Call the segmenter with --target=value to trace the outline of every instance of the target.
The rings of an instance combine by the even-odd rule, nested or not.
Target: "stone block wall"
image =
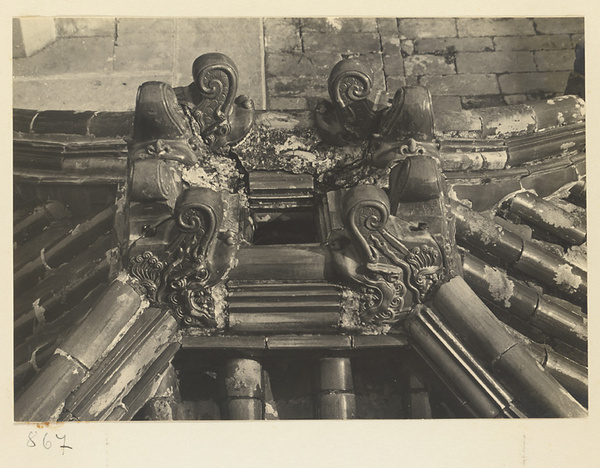
[[[100,110],[133,110],[137,87],[145,81],[156,80],[165,81],[175,86],[186,85],[191,81],[191,64],[196,57],[207,52],[220,51],[230,56],[237,64],[240,74],[238,93],[252,97],[258,109],[311,109],[319,99],[327,97],[327,79],[331,68],[343,57],[356,57],[368,63],[374,71],[374,90],[392,93],[400,86],[420,84],[430,87],[435,107],[449,110],[516,103],[554,96],[563,93],[575,57],[574,46],[583,38],[584,18],[240,18],[156,18],[73,17],[54,19],[57,40],[29,57],[13,59],[14,107],[41,109]]]
[[[205,53],[218,51],[229,55],[235,62],[239,70],[238,94],[251,96],[259,110],[265,108],[264,82],[263,23],[262,18],[126,18],[104,17],[72,17],[68,18],[55,18],[57,40],[31,57],[13,60],[14,92],[14,106],[23,108],[80,110],[123,111],[134,109],[137,89],[144,81],[163,81],[175,86],[188,85],[192,80],[191,69],[194,59]]]
[[[526,102],[562,94],[570,72],[573,68],[575,44],[583,38],[584,18],[340,18],[334,19],[316,18],[279,18],[264,20],[268,107],[277,109],[310,108],[316,99],[327,95],[325,84],[331,64],[343,57],[356,57],[370,64],[374,72],[376,89],[394,92],[400,85],[428,85],[433,97],[434,106],[452,110]]]

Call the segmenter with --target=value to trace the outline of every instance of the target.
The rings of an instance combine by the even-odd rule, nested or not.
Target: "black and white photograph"
[[[12,424],[24,433],[23,451],[45,450],[60,462],[77,452],[69,427],[117,428],[122,434],[140,427],[163,432],[175,426],[201,439],[204,432],[244,432],[288,430],[367,432],[374,423],[368,446],[385,426],[386,440],[401,439],[414,427],[433,436],[459,423],[475,433],[478,424],[523,432],[506,441],[508,462],[480,462],[472,466],[566,466],[569,456],[540,465],[527,456],[526,433],[542,428],[589,427],[588,328],[588,283],[585,38],[590,22],[581,14],[458,16],[447,5],[442,16],[402,16],[398,8],[389,8],[390,15],[341,15],[237,16],[145,16],[142,8],[137,15],[18,15],[12,17],[12,351]],[[98,455],[97,466],[120,466],[116,456]],[[280,458],[277,463],[264,453],[270,466],[306,466]],[[328,456],[322,466],[351,466]]]

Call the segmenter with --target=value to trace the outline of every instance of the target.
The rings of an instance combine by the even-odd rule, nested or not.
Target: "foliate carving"
[[[318,105],[315,112],[316,122],[322,136],[328,143],[343,146],[357,139],[365,139],[369,138],[377,126],[378,114],[374,110],[374,104],[367,99],[372,92],[373,72],[365,65],[356,59],[346,59],[337,63],[331,71],[328,82],[328,89],[331,102],[323,102]]]
[[[442,259],[439,250],[430,245],[423,245],[425,246],[413,248],[406,257],[406,261],[410,264],[413,273],[414,283],[420,293],[420,300],[424,299],[426,295],[434,284],[440,280],[440,271],[442,267]]]
[[[237,91],[238,77],[238,69],[230,58],[222,54],[213,53],[200,56],[193,62],[192,73],[195,85],[201,98],[198,104],[193,110],[193,114],[200,126],[201,133],[211,126],[217,125],[225,121],[230,112]]]
[[[175,313],[175,317],[181,320],[188,326],[203,326],[211,328],[215,327],[217,323],[214,312],[214,302],[210,291],[205,289],[195,290],[189,290],[182,288],[173,292],[169,297],[169,302]]]
[[[223,208],[220,194],[206,188],[191,188],[181,194],[176,203],[174,214],[171,221],[174,225],[172,240],[160,257],[152,252],[146,251],[130,258],[130,274],[146,292],[151,302],[168,307],[172,312],[175,318],[189,326],[215,327],[217,324],[211,288],[221,280],[229,267],[235,250],[235,234],[230,231],[218,234]]]
[[[203,188],[194,188],[188,190],[179,198],[175,207],[175,217],[179,230],[187,236],[186,251],[189,257],[198,262],[205,255],[210,245],[214,240],[218,223],[217,216],[222,216],[222,204],[221,199],[214,196],[215,192],[209,189]]]
[[[396,266],[383,264],[380,263],[367,265],[367,269],[370,274],[369,276],[374,279],[375,283],[379,283],[378,287],[370,287],[364,288],[363,301],[363,309],[361,315],[364,322],[371,322],[381,324],[393,324],[397,322],[406,315],[405,306],[407,289],[405,283],[405,278],[404,271]]]
[[[409,249],[400,239],[387,230],[383,230],[380,236],[373,237],[372,241],[375,248],[393,264],[399,267],[405,272],[406,286],[414,293],[413,296],[415,303],[419,303],[423,302],[434,284],[440,279],[443,265],[440,249],[432,238],[431,244],[423,244]]]
[[[389,202],[384,191],[378,187],[362,185],[350,189],[344,194],[343,201],[344,229],[333,232],[328,242],[336,268],[345,278],[361,286],[361,319],[366,323],[394,324],[407,316],[413,306],[426,300],[429,293],[435,284],[441,279],[443,271],[442,253],[432,236],[410,234],[410,228],[402,229],[400,220],[390,215]]]
[[[377,129],[370,142],[369,149],[369,158],[376,167],[390,167],[396,162],[409,156],[420,155],[438,150],[434,142],[433,144],[435,130],[431,98],[428,89],[418,86],[398,88],[389,108],[384,111]]]
[[[418,144],[415,140],[411,138],[406,145],[400,146],[400,153],[404,156],[410,156],[421,155],[425,154],[425,149],[422,144]]]
[[[131,258],[130,261],[130,272],[131,276],[137,279],[139,285],[144,289],[146,294],[151,301],[156,301],[156,298],[164,267],[164,263],[159,260],[151,251],[145,251],[144,252]]]
[[[191,120],[189,125],[206,143],[214,151],[224,152],[231,146],[242,140],[249,132],[253,122],[254,106],[252,100],[244,96],[236,96],[238,84],[238,71],[236,65],[228,56],[218,53],[210,53],[200,56],[195,60],[192,68],[193,82],[186,88],[178,88],[178,98]]]

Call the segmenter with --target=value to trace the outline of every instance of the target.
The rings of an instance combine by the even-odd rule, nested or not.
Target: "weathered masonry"
[[[585,101],[573,95],[526,104],[433,114],[430,93],[422,86],[401,86],[386,103],[373,102],[373,76],[368,66],[353,58],[334,63],[327,83],[330,97],[311,112],[258,112],[249,97],[237,95],[238,71],[231,58],[215,52],[195,59],[190,86],[175,89],[163,82],[145,82],[138,90],[135,113],[14,110],[15,244],[15,420],[22,421],[82,420],[448,418],[584,417],[587,413],[587,285],[585,192]]]

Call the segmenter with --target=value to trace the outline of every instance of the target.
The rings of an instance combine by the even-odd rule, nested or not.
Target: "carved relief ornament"
[[[130,257],[129,272],[132,278],[143,288],[151,303],[167,307],[177,319],[187,325],[214,328],[217,324],[215,313],[215,306],[211,292],[211,288],[220,282],[231,267],[236,248],[237,239],[235,233],[231,231],[220,232],[223,210],[221,194],[212,190],[198,187],[183,191],[177,201],[173,216],[169,221],[168,231],[171,241],[160,256],[149,250],[135,253]]]
[[[368,139],[376,128],[378,123],[379,113],[375,111],[373,102],[368,99],[371,93],[373,84],[373,72],[368,66],[355,59],[346,59],[337,63],[331,71],[328,81],[328,90],[331,102],[324,101],[319,104],[315,111],[315,121],[322,137],[325,141],[333,145],[344,146],[356,140]]]
[[[193,133],[197,135],[214,151],[224,153],[246,136],[252,127],[254,116],[254,102],[244,95],[236,96],[239,79],[238,71],[234,62],[226,55],[219,53],[208,53],[197,58],[194,62],[192,68],[193,81],[189,86],[176,89],[178,99],[190,121]]]
[[[348,281],[362,288],[362,299],[361,318],[364,323],[379,323],[394,324],[406,317],[414,305],[425,301],[433,287],[441,279],[443,264],[442,253],[434,239],[427,232],[411,233],[408,226],[390,213],[389,199],[383,190],[374,186],[360,185],[344,191],[341,212],[344,228],[331,233],[327,243],[331,251],[334,264],[339,274]]]

